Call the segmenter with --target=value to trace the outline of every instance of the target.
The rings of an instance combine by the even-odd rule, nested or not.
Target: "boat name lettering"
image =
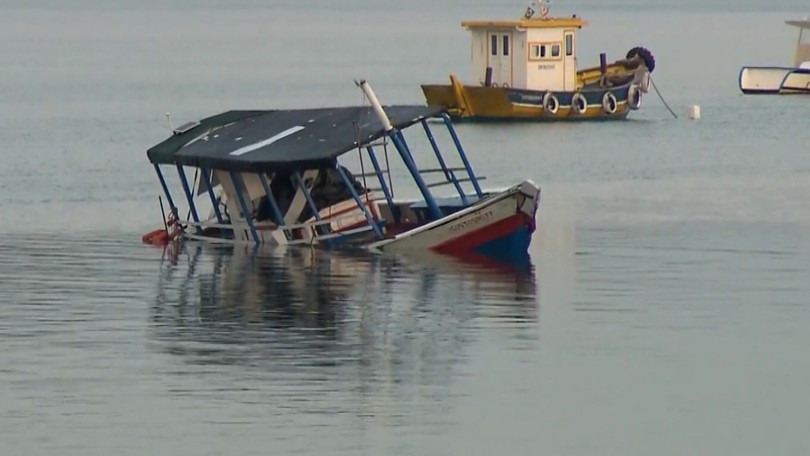
[[[554,70],[556,69],[556,65],[554,64],[538,64],[538,67],[536,67],[540,70]]]
[[[488,211],[483,213],[480,213],[470,218],[454,224],[450,226],[450,231],[455,231],[467,228],[489,219],[493,216],[493,210]]]
[[[518,94],[519,101],[526,102],[534,101],[535,102],[542,102],[543,98],[543,95],[523,94]]]

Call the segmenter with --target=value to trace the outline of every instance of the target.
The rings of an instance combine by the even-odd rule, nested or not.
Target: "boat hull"
[[[804,68],[780,67],[742,67],[739,77],[739,86],[741,91],[745,94],[810,94],[810,69]]]
[[[604,88],[598,86],[590,86],[578,91],[564,91],[552,92],[544,90],[533,90],[504,87],[462,85],[451,77],[451,84],[443,85],[422,85],[422,89],[428,105],[436,105],[444,107],[455,121],[573,121],[596,120],[624,120],[631,110],[640,108],[641,92],[639,85],[630,83],[619,86]],[[582,97],[585,101],[584,109],[577,110],[574,97]],[[549,103],[549,96],[553,96],[555,103]]]
[[[535,227],[535,217],[539,206],[540,196],[540,188],[531,181],[525,181],[520,184],[484,199],[465,209],[435,221],[374,244],[370,247],[385,251],[402,251],[425,250],[454,255],[473,253],[507,261],[511,258],[520,258],[526,255]]]

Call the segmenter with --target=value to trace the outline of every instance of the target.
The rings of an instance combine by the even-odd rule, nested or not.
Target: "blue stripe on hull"
[[[625,120],[628,116],[631,110],[628,109],[624,112],[618,112],[612,115],[588,116],[552,116],[512,117],[467,116],[465,117],[451,115],[453,122],[456,123],[493,122],[491,123],[506,122],[512,123],[521,122],[598,122]]]
[[[630,85],[624,85],[615,87],[594,89],[587,87],[579,92],[561,91],[557,92],[552,90],[552,92],[559,102],[560,106],[570,106],[574,95],[580,92],[584,97],[589,105],[602,105],[602,99],[607,92],[611,92],[616,96],[617,102],[622,102],[627,101]],[[543,97],[547,91],[543,90],[537,90],[515,89],[504,89],[507,93],[509,100],[513,103],[532,105],[542,107],[543,103]]]
[[[499,261],[508,262],[518,262],[528,257],[528,250],[532,236],[532,231],[530,227],[524,226],[505,236],[491,240],[475,248],[475,252],[481,254]]]

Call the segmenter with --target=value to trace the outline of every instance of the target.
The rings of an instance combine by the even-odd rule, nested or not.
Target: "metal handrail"
[[[418,171],[421,173],[435,173],[439,172],[447,174],[448,171],[466,171],[466,168],[462,167],[448,167],[445,169],[439,168],[419,169]]]
[[[441,181],[428,184],[427,185],[428,188],[432,188],[445,185],[455,183],[451,180],[447,180],[445,181]],[[472,179],[468,177],[466,178],[460,178],[455,181],[457,182],[468,182],[472,180]],[[486,180],[486,176],[476,176],[476,180],[480,181],[481,180]]]

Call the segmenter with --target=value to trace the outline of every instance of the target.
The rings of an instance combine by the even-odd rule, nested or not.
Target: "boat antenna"
[[[173,125],[170,112],[166,112],[166,114],[165,115],[168,120],[171,129],[174,133],[176,131]]]

